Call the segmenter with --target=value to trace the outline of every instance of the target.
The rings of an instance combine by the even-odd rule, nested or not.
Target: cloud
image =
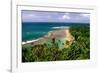
[[[88,18],[90,17],[90,14],[81,14],[81,16]]]
[[[70,19],[70,17],[66,15],[64,15],[63,14],[62,19]]]
[[[29,14],[28,17],[37,17],[37,16],[33,14]]]
[[[84,23],[88,23],[90,20],[90,14],[88,13],[81,13],[67,12],[47,12],[43,11],[45,12],[41,11],[29,11],[25,10],[27,11],[22,11],[22,21],[25,22],[75,22]]]
[[[40,16],[33,14],[29,13],[31,14],[26,14],[25,13],[24,18],[38,18]]]
[[[69,14],[71,13],[65,13],[60,17],[58,18],[61,20],[69,20],[70,18]]]

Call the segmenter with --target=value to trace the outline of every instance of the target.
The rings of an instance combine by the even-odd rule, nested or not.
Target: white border
[[[24,71],[36,71],[49,70],[64,69],[75,68],[79,68],[94,67],[96,64],[96,57],[97,59],[96,55],[97,57],[96,52],[96,42],[95,42],[96,40],[95,35],[96,37],[95,31],[96,33],[96,18],[95,14],[96,16],[95,8],[91,8],[90,6],[90,8],[85,6],[86,8],[78,6],[74,6],[73,8],[73,6],[69,7],[69,5],[67,8],[67,5],[64,7],[61,6],[61,8],[59,5],[54,7],[52,6],[40,6],[36,5],[38,6],[34,5],[17,5],[16,8],[16,13],[13,12],[12,15],[13,16],[12,19],[13,17],[12,22],[12,72],[15,73],[15,72],[17,73],[21,71],[23,72]],[[81,12],[90,13],[90,37],[91,35],[90,40],[90,58],[91,56],[90,60],[81,60],[65,61],[59,61],[53,62],[55,61],[49,62],[41,62],[25,63],[21,63],[21,55],[22,57],[21,52],[21,10],[34,10],[47,11],[51,11],[66,12]],[[81,8],[78,8],[79,7]]]

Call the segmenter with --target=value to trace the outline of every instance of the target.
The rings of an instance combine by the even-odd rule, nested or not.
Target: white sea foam
[[[66,26],[68,27],[64,26],[59,26],[61,27],[52,27],[52,29],[66,29],[70,27]]]
[[[35,42],[41,39],[42,38],[34,40],[25,41],[27,42],[22,42],[23,45],[26,44],[30,43]]]

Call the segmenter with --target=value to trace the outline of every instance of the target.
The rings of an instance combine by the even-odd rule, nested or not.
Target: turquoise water
[[[54,30],[61,27],[75,27],[79,26],[84,27],[85,26],[89,26],[89,24],[87,23],[63,23],[49,22],[23,22],[22,25],[22,41],[34,40],[44,36],[45,35],[49,32],[49,31]]]

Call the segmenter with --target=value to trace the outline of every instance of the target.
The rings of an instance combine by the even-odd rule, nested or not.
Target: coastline
[[[55,38],[64,38],[69,41],[73,41],[74,39],[72,35],[70,33],[69,28],[71,27],[63,27],[65,28],[62,27],[60,28],[58,30],[58,28],[54,30],[47,32],[49,33],[40,38],[35,40],[31,40],[24,42],[22,42],[22,45],[27,44],[41,44],[45,42],[50,39]]]
[[[37,40],[29,40],[25,42],[22,42],[22,45],[31,43],[39,40],[40,39],[35,39]]]

